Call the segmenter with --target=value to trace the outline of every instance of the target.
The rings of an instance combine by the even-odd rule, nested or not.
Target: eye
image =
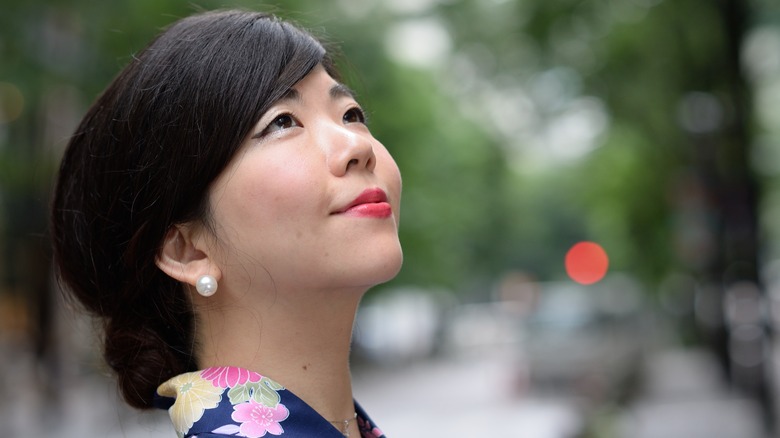
[[[288,113],[284,113],[277,116],[259,133],[252,137],[255,138],[261,138],[271,134],[275,132],[280,131],[301,125],[297,119],[293,115]]]
[[[343,117],[343,121],[345,124],[352,123],[359,123],[366,124],[366,114],[361,108],[357,107],[353,107],[346,111]]]

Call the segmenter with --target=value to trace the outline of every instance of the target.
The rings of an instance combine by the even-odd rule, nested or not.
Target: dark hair
[[[196,368],[194,353],[194,312],[184,286],[159,270],[154,262],[169,227],[195,220],[208,221],[208,186],[225,168],[262,114],[319,63],[333,75],[333,67],[322,45],[308,33],[266,14],[241,11],[220,11],[194,15],[174,23],[131,61],[94,103],[73,135],[62,160],[52,206],[52,227],[55,261],[61,283],[87,310],[100,318],[104,332],[104,356],[116,375],[123,397],[132,407],[150,408],[157,385],[173,376]]]

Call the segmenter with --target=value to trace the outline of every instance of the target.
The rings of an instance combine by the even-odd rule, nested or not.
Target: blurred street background
[[[356,397],[389,437],[678,438],[776,438],[780,408],[780,350],[775,330],[780,325],[780,3],[774,0],[297,0],[259,2],[231,0],[174,1],[0,0],[0,437],[162,437],[175,435],[165,413],[138,413],[122,405],[101,359],[93,323],[62,297],[52,277],[46,213],[56,164],[77,122],[114,75],[164,26],[199,9],[234,7],[275,11],[342,47],[344,76],[369,112],[371,130],[392,152],[405,178],[400,231],[406,261],[398,278],[368,293],[356,321],[353,364]]]

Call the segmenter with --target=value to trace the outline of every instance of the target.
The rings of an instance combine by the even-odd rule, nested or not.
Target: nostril
[[[353,166],[357,166],[359,164],[359,160],[355,158],[351,158],[347,165],[348,168]]]

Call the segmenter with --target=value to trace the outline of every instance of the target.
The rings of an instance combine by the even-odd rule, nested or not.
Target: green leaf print
[[[257,389],[260,385],[260,382],[248,382],[245,384],[243,384],[232,387],[228,392],[228,397],[232,405],[234,405],[245,402],[249,401],[252,396],[252,393],[257,391]]]
[[[277,391],[283,389],[283,387],[277,383],[267,378],[263,377],[260,382],[255,385],[259,386],[253,391],[253,397],[255,401],[271,408],[275,407],[280,403],[281,398]]]
[[[275,381],[265,377],[263,377],[260,383],[264,383],[265,384],[271,389],[277,391],[285,389],[284,386],[283,386]]]

